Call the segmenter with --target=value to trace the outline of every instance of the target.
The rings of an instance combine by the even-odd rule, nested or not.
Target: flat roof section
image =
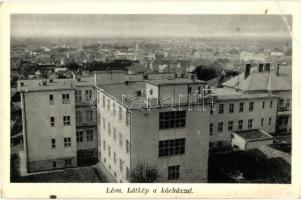
[[[235,131],[234,133],[240,136],[246,140],[247,141],[257,141],[273,139],[273,137],[264,131],[262,130],[257,129],[253,129],[251,130]]]

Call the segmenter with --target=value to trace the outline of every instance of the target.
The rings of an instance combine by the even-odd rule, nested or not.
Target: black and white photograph
[[[165,14],[11,14],[10,19],[10,146],[10,182],[15,183],[248,183],[291,184],[292,116],[292,15],[217,15],[193,14],[189,15]]]

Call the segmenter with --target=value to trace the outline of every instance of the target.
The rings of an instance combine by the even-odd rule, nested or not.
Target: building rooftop
[[[245,79],[245,74],[244,72],[233,78],[227,81],[222,84],[224,86],[233,88],[238,89],[244,91],[272,91],[287,90],[291,90],[292,86],[291,75],[290,75],[286,73],[286,69],[281,69],[278,75],[278,77],[276,71],[267,71],[259,72],[255,71],[251,72],[249,76]],[[288,66],[285,67],[289,68]]]
[[[279,96],[268,94],[270,93],[251,93],[253,94],[248,93],[244,93],[228,88],[213,88],[215,89],[211,89],[211,95],[215,97],[219,100],[233,100],[252,99],[258,99],[263,98],[261,99],[268,98],[276,98]]]
[[[90,76],[88,77],[81,77],[81,80],[79,81],[75,79],[53,79],[53,82],[48,79],[37,79],[23,80],[19,80],[18,83],[18,90],[34,91],[53,90],[72,89],[73,89],[77,86],[93,86],[94,84],[94,77]],[[44,85],[43,82],[47,82]],[[23,84],[23,85],[20,84],[24,83]]]
[[[176,85],[187,84],[196,84],[205,83],[205,81],[198,80],[194,80],[187,78],[175,78],[177,79],[168,80],[170,79],[154,80],[148,80],[145,82],[155,85],[171,85],[178,84]]]
[[[235,130],[235,134],[236,134],[240,136],[246,140],[247,141],[254,141],[269,140],[273,138],[272,136],[265,132],[266,131],[255,129],[250,130],[236,131]]]

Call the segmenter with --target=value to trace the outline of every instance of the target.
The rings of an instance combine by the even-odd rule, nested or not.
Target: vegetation
[[[150,166],[146,163],[138,163],[135,167],[131,173],[131,182],[136,183],[152,183],[156,181],[159,177],[159,173],[156,167]]]

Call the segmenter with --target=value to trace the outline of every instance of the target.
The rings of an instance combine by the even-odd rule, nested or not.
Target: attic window
[[[153,95],[153,89],[150,89],[150,95]]]

